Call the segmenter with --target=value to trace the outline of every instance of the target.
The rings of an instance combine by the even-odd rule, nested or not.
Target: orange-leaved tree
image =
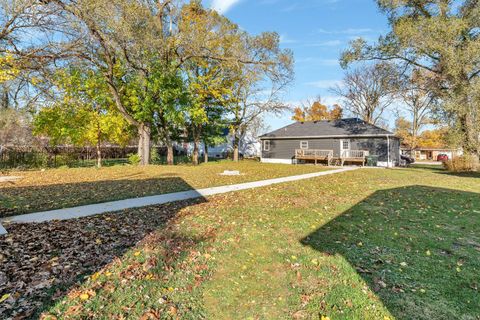
[[[324,104],[320,103],[320,99],[318,99],[312,103],[308,101],[306,103],[302,103],[302,107],[294,107],[293,112],[292,120],[299,122],[311,121],[330,120],[336,120],[341,119],[343,115],[343,111],[342,107],[337,104],[330,108]]]

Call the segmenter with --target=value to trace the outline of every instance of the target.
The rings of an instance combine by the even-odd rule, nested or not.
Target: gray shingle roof
[[[283,138],[312,137],[329,137],[362,136],[393,135],[393,133],[379,127],[369,124],[362,120],[357,118],[349,118],[340,120],[328,121],[302,122],[297,122],[266,134],[260,136],[261,139],[272,138]]]

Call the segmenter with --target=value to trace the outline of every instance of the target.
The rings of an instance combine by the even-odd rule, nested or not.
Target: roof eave
[[[259,137],[260,140],[273,139],[280,139],[284,140],[291,139],[312,139],[333,138],[359,138],[380,137],[396,137],[394,133],[386,133],[382,134],[366,134],[344,135],[333,135],[311,136],[286,136],[280,137],[270,136],[266,136],[264,135]]]

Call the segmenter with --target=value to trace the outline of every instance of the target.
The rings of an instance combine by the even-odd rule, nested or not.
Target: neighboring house
[[[415,149],[412,152],[408,151],[416,160],[426,160],[437,161],[438,156],[442,154],[446,154],[447,155],[449,159],[451,159],[458,156],[461,156],[463,153],[461,149],[439,148],[425,148],[419,147]]]
[[[245,136],[240,139],[239,148],[239,152],[242,157],[249,158],[260,157],[261,149],[261,144],[258,138],[249,133],[248,132]],[[225,158],[233,153],[233,136],[230,134],[228,129],[226,129],[224,134],[225,136],[225,142],[215,146],[209,146],[208,153],[210,158],[216,158],[221,159]],[[193,143],[188,143],[187,149],[187,153],[189,154],[193,153]],[[203,154],[204,150],[204,146],[201,142],[199,149],[200,154]]]
[[[398,165],[400,158],[400,140],[393,133],[355,118],[341,120],[306,122],[297,122],[259,137],[262,143],[262,153],[261,158],[262,162],[277,163],[295,163],[301,161],[310,161],[315,159],[324,160],[330,164],[357,163],[364,165],[366,156],[378,156],[378,166],[392,167]]]

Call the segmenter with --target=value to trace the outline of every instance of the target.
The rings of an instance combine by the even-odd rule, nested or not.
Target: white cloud
[[[329,47],[338,46],[342,45],[342,41],[338,40],[330,40],[328,41],[319,42],[315,42],[307,43],[306,46],[309,47]]]
[[[316,30],[318,33],[327,34],[343,34],[354,35],[368,33],[374,32],[374,30],[369,28],[351,28],[340,30],[328,30],[321,28]]]
[[[221,14],[223,14],[225,13],[242,0],[213,0],[212,3],[211,8],[215,10]]]
[[[297,41],[288,37],[286,34],[281,34],[280,37],[280,43],[283,44],[288,44],[297,43]]]
[[[342,81],[340,80],[320,80],[318,81],[310,82],[306,83],[307,85],[322,89],[328,89],[336,86],[340,86],[342,85]]]

